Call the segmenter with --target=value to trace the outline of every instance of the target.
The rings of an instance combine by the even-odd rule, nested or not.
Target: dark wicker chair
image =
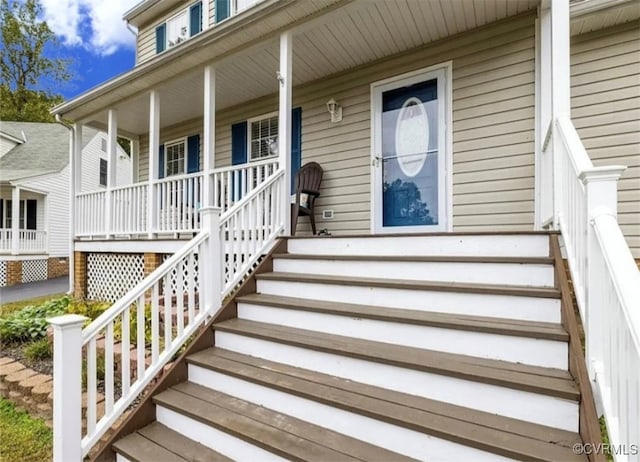
[[[313,234],[316,235],[316,227],[314,213],[314,206],[316,198],[320,196],[320,186],[323,174],[323,170],[319,164],[315,162],[309,162],[301,167],[295,178],[295,202],[292,206],[292,235],[295,235],[299,216],[309,216]],[[307,194],[307,200],[301,202],[301,195]]]

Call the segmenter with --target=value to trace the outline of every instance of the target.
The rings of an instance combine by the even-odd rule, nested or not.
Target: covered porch
[[[48,238],[46,218],[47,194],[8,184],[0,185],[0,255],[20,255],[43,254],[48,253]]]
[[[394,153],[384,152],[379,135],[385,129],[377,119],[381,114],[374,100],[386,91],[385,84],[402,89],[408,79],[438,79],[437,111],[430,141],[423,140],[422,152],[410,153],[424,169],[435,170],[419,189],[434,219],[422,231],[530,230],[539,228],[543,222],[536,198],[535,163],[541,147],[542,120],[535,116],[535,106],[549,104],[536,100],[535,81],[538,2],[525,0],[505,3],[486,0],[480,10],[465,2],[441,8],[428,2],[409,2],[409,11],[393,9],[384,1],[327,2],[282,32],[238,46],[211,59],[220,44],[212,40],[181,54],[179,48],[170,51],[176,58],[165,57],[163,68],[154,67],[155,58],[131,72],[139,77],[128,86],[125,74],[83,104],[69,109],[68,115],[76,120],[76,139],[84,124],[108,130],[110,141],[121,135],[134,139],[134,184],[126,187],[108,186],[107,190],[76,194],[75,237],[81,239],[165,238],[199,230],[198,209],[205,204],[226,209],[278,166],[285,168],[289,185],[298,163],[319,162],[325,173],[316,210],[317,227],[337,234],[396,232],[400,229],[383,230],[385,183],[392,184]],[[257,18],[276,17],[282,13],[258,9],[244,12]],[[333,100],[342,117],[330,113],[326,104]],[[254,139],[250,126],[265,130]],[[227,24],[219,24],[210,33],[225,30]],[[298,127],[293,110],[302,111]],[[304,219],[300,231],[309,232]],[[238,30],[228,32],[240,40]],[[381,88],[376,97],[373,86]]]

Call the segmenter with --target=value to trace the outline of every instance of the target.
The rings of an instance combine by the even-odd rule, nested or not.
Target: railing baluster
[[[164,276],[164,331],[165,342],[164,351],[168,350],[171,346],[172,340],[172,305],[171,301],[172,297],[171,276],[170,273]]]
[[[97,381],[96,376],[97,372],[96,347],[96,340],[94,336],[89,342],[87,346],[86,372],[87,394],[86,425],[88,434],[95,432],[97,417],[96,413],[97,409]]]
[[[195,258],[194,253],[190,253],[188,260],[188,273],[189,277],[188,282],[188,315],[189,325],[193,324],[195,316],[195,289],[196,285],[195,280]]]
[[[159,281],[152,287],[151,302],[151,346],[152,362],[156,363],[158,359],[159,351],[159,297],[160,299],[159,290]]]
[[[114,399],[114,322],[112,321],[106,325],[105,346],[105,413],[109,414],[113,411]]]
[[[130,313],[129,309],[125,309],[122,314],[121,339],[121,377],[122,395],[125,396],[129,394],[130,388],[130,376],[131,372],[130,355]]]
[[[136,305],[136,351],[136,356],[138,380],[141,380],[144,375],[146,366],[145,361],[146,346],[145,329],[146,320],[145,317],[145,298],[142,294],[138,299]]]
[[[182,261],[178,266],[176,270],[176,300],[177,304],[176,309],[176,316],[177,336],[182,336],[184,329],[184,264]]]

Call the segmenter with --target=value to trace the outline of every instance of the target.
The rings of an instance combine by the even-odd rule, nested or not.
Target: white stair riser
[[[132,462],[129,459],[120,454],[116,454],[116,462]]]
[[[217,347],[269,360],[283,363],[376,386],[416,395],[514,418],[577,432],[578,428],[578,406],[575,402],[530,392],[492,385],[389,365],[262,340],[219,331],[215,332],[215,342]]]
[[[420,262],[340,260],[289,259],[275,257],[274,262],[274,271],[307,274],[317,274],[339,276],[380,278],[390,279],[494,284],[528,286],[537,287],[554,287],[554,271],[551,265],[504,263]]]
[[[156,420],[171,429],[220,453],[234,460],[245,461],[285,462],[285,459],[236,437],[160,405],[156,405]]]
[[[308,282],[295,282],[258,279],[257,284],[258,293],[327,301],[396,308],[410,307],[411,309],[454,314],[463,314],[557,323],[561,322],[559,299],[540,298],[504,295],[450,292],[357,286]]]
[[[420,256],[497,256],[532,257],[549,257],[549,237],[544,235],[435,235],[427,236],[375,237],[371,238],[343,237],[290,239],[287,244],[289,253],[321,255],[368,255],[403,256],[407,255]]]
[[[420,460],[458,461],[462,460],[485,461],[501,461],[512,460],[441,439],[432,437],[419,432],[339,409],[307,399],[302,398],[193,365],[189,365],[189,380],[193,382],[276,411],[346,435]]]
[[[406,346],[520,363],[539,366],[563,369],[568,369],[568,347],[566,342],[547,340],[538,340],[529,338],[458,330],[358,318],[306,311],[302,311],[240,303],[238,309],[238,318],[339,335]]]

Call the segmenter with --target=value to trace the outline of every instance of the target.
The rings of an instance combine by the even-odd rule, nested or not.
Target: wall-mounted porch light
[[[326,103],[327,109],[331,116],[331,122],[334,123],[340,122],[342,119],[342,107],[335,101],[336,100],[332,98]]]

